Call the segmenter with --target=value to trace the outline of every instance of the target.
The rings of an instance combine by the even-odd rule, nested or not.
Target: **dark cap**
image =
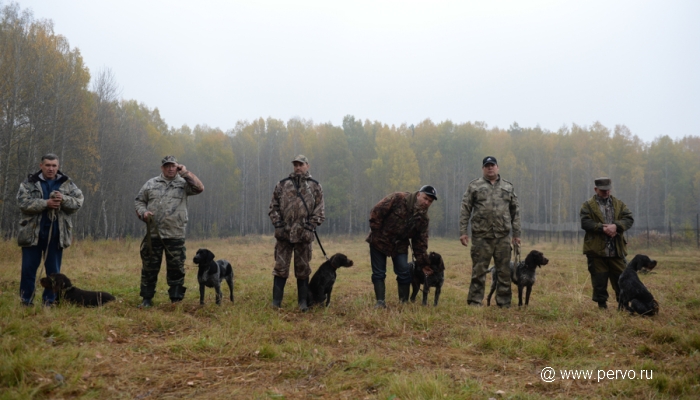
[[[611,180],[610,178],[606,177],[602,177],[595,179],[595,187],[601,190],[610,190],[612,185]]]
[[[308,164],[309,163],[307,157],[303,155],[299,154],[301,155],[296,156],[292,162],[292,163],[296,162],[300,162]]]
[[[164,165],[169,163],[173,163],[177,164],[177,159],[172,155],[168,155],[164,157],[161,162],[161,165]]]
[[[438,201],[436,189],[432,186],[428,185],[425,185],[420,188],[419,192],[425,193],[427,195],[433,198],[434,201]]]
[[[489,163],[491,164],[498,165],[496,158],[492,156],[488,156],[484,158],[482,162],[482,167]]]

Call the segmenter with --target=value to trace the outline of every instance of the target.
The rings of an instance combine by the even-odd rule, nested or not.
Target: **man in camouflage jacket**
[[[486,274],[491,258],[493,258],[497,274],[497,284],[496,301],[499,307],[510,307],[512,294],[510,275],[511,241],[508,236],[512,233],[512,243],[519,245],[521,232],[518,200],[512,184],[499,176],[496,157],[488,156],[482,160],[483,176],[470,182],[462,200],[460,219],[460,241],[466,247],[469,241],[468,226],[471,217],[472,246],[471,255],[473,265],[471,282],[467,301],[469,305],[480,306],[483,299]]]
[[[599,308],[606,309],[608,296],[607,287],[608,279],[616,295],[616,299],[619,298],[619,289],[618,280],[626,266],[626,241],[623,233],[630,229],[634,222],[632,214],[624,203],[610,194],[612,184],[610,178],[603,177],[594,180],[595,184],[595,195],[583,204],[580,211],[581,227],[585,232],[583,251],[587,258],[587,262],[593,288],[592,300],[598,303]]]
[[[69,247],[72,241],[72,226],[71,215],[77,212],[83,204],[83,194],[70,178],[59,170],[59,161],[57,155],[49,153],[43,156],[40,163],[40,171],[28,176],[20,185],[17,197],[18,205],[21,213],[18,236],[18,245],[22,247],[22,268],[20,284],[20,297],[22,305],[32,305],[35,289],[36,274],[42,260],[42,252],[45,252],[45,266],[46,276],[56,273],[60,273],[63,249]],[[42,297],[44,304],[52,304],[56,297],[53,292],[44,290]]]
[[[288,177],[282,180],[275,186],[270,204],[269,216],[275,228],[274,235],[276,239],[273,289],[273,307],[280,308],[286,283],[289,273],[292,255],[294,256],[294,271],[297,282],[299,308],[303,311],[307,311],[307,299],[309,279],[311,272],[312,243],[315,237],[315,230],[325,219],[323,191],[320,183],[313,179],[309,173],[309,161],[304,155],[299,155],[292,161],[294,170]]]
[[[151,308],[164,251],[166,255],[166,273],[170,299],[173,303],[183,300],[186,289],[184,285],[185,273],[184,265],[186,257],[185,234],[188,220],[187,207],[187,197],[204,192],[204,187],[200,180],[183,165],[179,164],[174,156],[165,156],[161,162],[161,174],[147,181],[135,197],[135,210],[138,218],[146,222],[148,231],[141,244],[140,251],[142,264],[140,296],[144,299],[139,307]]]
[[[376,308],[385,308],[385,288],[386,266],[387,257],[391,257],[397,278],[399,300],[404,303],[408,300],[410,284],[412,280],[408,263],[408,248],[410,239],[412,246],[412,251],[416,258],[416,265],[422,268],[428,264],[427,253],[428,246],[429,224],[428,210],[433,201],[438,199],[434,187],[426,185],[417,192],[398,192],[388,195],[373,207],[370,213],[370,232],[366,240],[369,244],[372,270],[372,280],[375,292],[376,302]]]

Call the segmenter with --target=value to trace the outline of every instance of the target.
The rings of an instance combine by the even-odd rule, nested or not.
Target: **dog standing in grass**
[[[199,249],[192,261],[198,265],[198,270],[197,279],[199,284],[200,294],[200,305],[204,304],[205,287],[214,288],[216,293],[216,304],[220,306],[223,296],[221,289],[221,282],[226,280],[230,293],[230,301],[234,303],[233,285],[234,287],[234,273],[231,264],[227,261],[223,259],[214,261],[215,256],[209,249]]]
[[[542,252],[533,249],[528,255],[524,261],[517,264],[510,262],[511,281],[517,285],[518,291],[519,307],[523,305],[523,289],[526,288],[525,306],[529,305],[529,300],[532,288],[536,279],[536,268],[547,265],[549,261]],[[495,271],[495,267],[492,267],[487,271],[492,273],[492,284],[490,292],[487,299],[487,305],[490,305],[491,298],[496,289],[497,283],[497,275]]]
[[[428,263],[427,267],[430,271],[427,275],[424,269],[417,268],[414,262],[409,263],[412,279],[412,293],[410,298],[411,302],[415,302],[416,297],[421,285],[423,285],[423,296],[422,305],[426,306],[431,286],[435,288],[434,306],[437,306],[444,281],[444,274],[445,268],[443,260],[440,253],[430,252],[428,256]]]

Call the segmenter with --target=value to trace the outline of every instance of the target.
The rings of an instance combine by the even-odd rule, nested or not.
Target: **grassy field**
[[[293,278],[288,282],[282,311],[270,308],[273,240],[269,236],[189,241],[185,301],[174,306],[169,303],[163,268],[153,309],[137,310],[140,277],[139,240],[80,241],[64,253],[63,270],[78,288],[109,291],[119,299],[98,310],[69,306],[24,308],[18,302],[21,252],[14,242],[0,242],[0,398],[285,398],[382,399],[545,398],[555,397],[700,398],[700,253],[696,248],[637,251],[633,242],[630,251],[646,253],[660,262],[654,273],[641,277],[661,305],[660,315],[650,318],[634,317],[610,309],[602,312],[590,299],[591,285],[579,244],[524,243],[524,252],[536,248],[544,252],[551,262],[539,271],[529,308],[465,307],[472,261],[457,240],[433,239],[430,247],[445,257],[446,279],[439,307],[398,304],[394,273],[389,272],[387,282],[388,310],[375,310],[367,245],[359,238],[324,239],[324,247],[330,253],[343,252],[355,261],[355,267],[339,271],[331,307],[301,314],[296,307],[296,286]],[[206,306],[199,306],[195,267],[191,261],[198,247],[206,247],[234,265],[236,302],[215,306],[213,289],[207,289]],[[591,379],[562,379],[559,370],[592,370]],[[539,371],[550,366],[557,372],[555,382],[543,382]],[[599,380],[599,371],[625,371],[628,376]],[[313,265],[319,265],[323,255],[315,248]]]

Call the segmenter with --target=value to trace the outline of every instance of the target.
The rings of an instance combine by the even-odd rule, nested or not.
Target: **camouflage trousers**
[[[587,256],[587,262],[593,288],[592,299],[595,302],[607,302],[609,295],[607,290],[608,282],[609,281],[615,293],[616,302],[619,295],[619,287],[618,283],[619,277],[626,267],[625,259],[617,257],[591,257]]]
[[[165,239],[151,238],[153,252],[150,251],[147,241],[144,239],[141,244],[140,253],[142,261],[142,266],[140,296],[149,299],[154,297],[158,276],[161,266],[163,254],[165,252],[166,262],[166,273],[167,283],[170,287],[169,293],[171,300],[181,300],[184,295],[184,290],[177,290],[184,285],[185,277],[185,270],[184,265],[186,258],[185,239]]]
[[[493,257],[497,275],[496,303],[500,306],[510,307],[512,295],[511,288],[510,261],[512,248],[510,238],[507,236],[502,238],[472,238],[471,256],[473,265],[471,282],[468,297],[468,304],[481,304],[484,297],[486,276],[490,261]]]
[[[294,274],[297,279],[307,279],[311,274],[310,262],[312,255],[312,243],[291,243],[287,241],[277,240],[274,251],[275,262],[273,271],[273,275],[283,278],[288,278],[292,256],[294,256]]]

